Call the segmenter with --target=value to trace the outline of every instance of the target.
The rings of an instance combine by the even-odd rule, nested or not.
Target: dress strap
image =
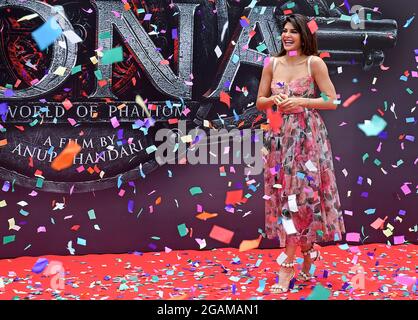
[[[311,76],[311,72],[310,63],[313,56],[309,56],[308,61],[308,72],[309,76]]]
[[[277,57],[273,57],[273,69],[272,73],[274,74],[275,69],[276,65]]]

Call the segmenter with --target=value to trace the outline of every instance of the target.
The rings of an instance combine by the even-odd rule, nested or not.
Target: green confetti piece
[[[384,101],[384,111],[387,111],[388,105],[387,101]]]
[[[152,145],[146,148],[146,150],[147,154],[151,154],[151,153],[156,151],[157,149],[158,148],[154,145]]]
[[[29,125],[29,126],[33,127],[39,122],[38,119],[36,119],[32,121]]]
[[[107,50],[103,52],[103,56],[101,60],[101,63],[104,65],[112,64],[114,63],[123,61],[123,51],[122,47],[118,47]]]
[[[38,177],[36,183],[36,187],[38,188],[42,188],[43,186],[43,179]]]
[[[101,70],[95,70],[94,73],[95,75],[98,80],[102,80],[103,76],[102,78],[102,74]]]
[[[351,16],[342,14],[340,17],[341,20],[346,21],[350,21],[351,23]]]
[[[380,160],[376,158],[374,161],[374,163],[376,166],[380,166],[381,165],[381,161]]]
[[[367,136],[375,136],[379,135],[379,133],[383,131],[387,125],[387,123],[384,119],[377,115],[373,115],[372,119],[370,120],[365,120],[364,123],[357,124],[358,128],[364,132]]]
[[[267,47],[264,43],[262,44],[261,44],[258,46],[256,48],[258,52],[262,52],[267,49]]]
[[[11,84],[6,84],[5,87],[9,89],[13,89],[13,85]]]
[[[201,188],[197,186],[193,187],[192,186],[189,190],[189,191],[191,194],[193,196],[197,194],[202,194],[203,192]]]
[[[369,21],[371,21],[372,20],[371,13],[367,13],[366,15],[366,19]]]
[[[94,209],[90,209],[88,212],[89,219],[92,220],[96,219],[96,217]]]
[[[315,231],[317,232],[318,236],[323,237],[323,232],[324,231],[320,230]]]
[[[187,235],[188,231],[186,226],[183,222],[183,224],[181,224],[177,226],[178,230],[179,233],[181,237],[183,237]]]
[[[321,92],[320,95],[324,101],[328,101],[329,100],[328,96],[324,93]]]
[[[324,287],[320,284],[317,284],[311,293],[307,298],[306,300],[328,300],[331,294],[330,290]]]
[[[140,8],[136,11],[139,13],[145,13],[145,10],[142,8]]]
[[[287,6],[288,9],[290,9],[294,7],[295,7],[295,2],[291,1],[293,2],[288,2],[286,6]]]
[[[369,158],[369,154],[367,153],[365,153],[362,158],[363,160],[363,162],[364,164],[365,160]]]
[[[102,39],[100,40],[111,38],[111,33],[112,32],[109,31],[105,32],[99,33],[99,39]]]
[[[160,240],[160,237],[156,236],[152,236],[151,239],[156,240]]]
[[[151,281],[154,282],[158,282],[159,281],[159,277],[155,275],[153,276],[152,277]]]
[[[409,89],[411,88],[406,88],[406,90],[411,96],[413,94],[413,90]]]
[[[81,65],[78,65],[74,67],[71,69],[71,75],[75,74],[81,71],[82,67]]]
[[[318,15],[319,15],[319,9],[317,4],[314,5],[315,14]]]
[[[15,235],[11,235],[9,236],[4,236],[3,239],[3,245],[10,243],[15,241]]]

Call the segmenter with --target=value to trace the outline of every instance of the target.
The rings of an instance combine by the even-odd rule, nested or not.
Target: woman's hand
[[[272,96],[274,104],[278,107],[276,108],[280,108],[285,99],[286,99],[289,97],[285,94],[281,93],[277,95]]]
[[[303,102],[301,98],[295,97],[289,97],[291,98],[287,98],[282,101],[279,107],[281,112],[290,112],[302,106],[303,106]]]

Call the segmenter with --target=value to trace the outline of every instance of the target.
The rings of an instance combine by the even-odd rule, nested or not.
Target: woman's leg
[[[306,254],[308,255],[303,255],[303,261],[302,270],[305,274],[309,274],[310,269],[312,264],[312,259],[310,254]],[[313,246],[313,244],[308,242],[308,243],[301,244],[301,253],[306,252],[312,248]]]
[[[285,253],[287,257],[285,261],[281,264],[279,272],[279,282],[271,287],[273,292],[274,293],[287,292],[290,282],[295,274],[293,265],[289,266],[289,264],[293,264],[295,257],[296,249],[296,245],[292,244],[287,244],[285,248]]]
[[[310,242],[305,242],[301,244],[301,251],[303,255],[303,264],[302,269],[297,278],[297,280],[303,281],[307,281],[311,279],[312,275],[310,274],[310,270],[313,262],[314,263],[317,259],[320,259],[320,255],[319,251],[314,249],[314,244]]]

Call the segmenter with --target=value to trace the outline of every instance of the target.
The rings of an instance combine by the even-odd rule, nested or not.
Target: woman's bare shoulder
[[[324,60],[320,57],[315,55],[312,55],[311,61],[311,65],[314,65],[319,66],[325,64]]]
[[[327,70],[327,66],[325,62],[321,57],[317,56],[312,56],[311,61],[311,68],[313,73],[314,73],[318,72],[316,71]]]

